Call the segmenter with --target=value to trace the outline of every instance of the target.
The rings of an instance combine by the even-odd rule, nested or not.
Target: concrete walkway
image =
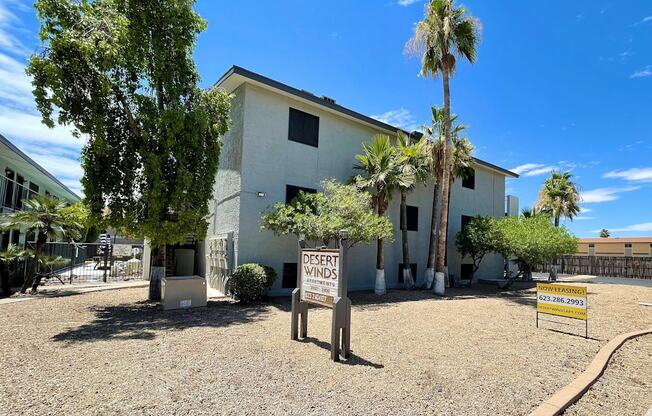
[[[566,282],[573,283],[581,283],[604,284],[609,284],[626,285],[648,287],[652,287],[652,279],[639,279],[615,277],[608,277],[585,275],[576,275],[572,276],[560,275],[556,283],[562,283]]]
[[[134,281],[101,283],[84,283],[68,285],[56,285],[40,287],[37,295],[29,295],[0,299],[0,305],[38,299],[76,295],[85,293],[119,289],[128,288],[147,287],[150,282],[141,280]]]

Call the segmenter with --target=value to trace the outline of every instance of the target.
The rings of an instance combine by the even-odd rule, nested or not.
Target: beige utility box
[[[164,277],[161,282],[161,299],[164,310],[203,307],[207,306],[207,292],[206,281],[203,277],[197,276],[171,276],[169,277]]]

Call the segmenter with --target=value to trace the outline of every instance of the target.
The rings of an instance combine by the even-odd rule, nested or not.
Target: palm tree
[[[427,140],[424,136],[417,142],[412,140],[399,131],[397,135],[397,149],[398,167],[402,175],[399,186],[401,196],[400,215],[400,224],[402,236],[403,266],[402,273],[405,287],[409,289],[413,288],[415,284],[410,267],[410,262],[408,241],[407,218],[407,194],[413,190],[419,184],[425,184],[429,178],[430,168],[430,158]]]
[[[24,259],[26,255],[26,251],[13,244],[9,244],[5,251],[0,252],[0,273],[2,293],[6,296],[11,296],[11,285],[9,273],[10,273],[10,265],[14,263],[18,260]]]
[[[603,228],[600,232],[600,238],[609,238],[610,236],[610,234],[609,230]]]
[[[26,210],[3,214],[0,218],[0,229],[25,229],[29,232],[37,233],[33,259],[30,263],[30,269],[26,276],[20,293],[25,293],[28,287],[32,284],[32,292],[36,292],[41,279],[37,269],[44,252],[47,241],[56,239],[60,237],[75,238],[79,236],[82,226],[67,214],[65,210],[67,203],[60,199],[45,195],[37,195],[25,202]]]
[[[580,213],[580,208],[579,204],[581,199],[577,184],[572,181],[572,174],[569,172],[561,172],[553,171],[550,177],[545,180],[542,189],[540,190],[538,200],[536,205],[537,209],[550,214],[554,220],[554,223],[557,228],[560,224],[560,218],[564,217],[572,221],[573,217]]]
[[[363,143],[364,154],[356,155],[357,164],[353,168],[362,172],[353,179],[359,188],[369,191],[374,196],[374,204],[379,216],[385,215],[392,191],[398,187],[402,177],[397,165],[396,149],[391,143],[390,136],[379,134],[373,137],[371,143]],[[386,286],[384,270],[384,238],[377,238],[377,257],[376,270],[375,293],[379,295],[386,293]]]
[[[450,77],[454,74],[456,66],[456,55],[463,57],[473,64],[476,59],[476,47],[479,35],[479,22],[475,18],[468,16],[465,7],[454,7],[453,0],[431,0],[427,6],[424,19],[416,24],[414,36],[407,42],[406,49],[408,53],[421,56],[421,76],[426,77],[431,76],[435,78],[441,74],[443,85],[444,107],[444,121],[443,125],[444,139],[443,153],[445,166],[439,191],[441,209],[439,213],[442,232],[439,233],[437,248],[437,268],[435,292],[440,295],[444,294],[445,253],[447,241],[448,219],[448,197],[449,177],[452,166],[452,150],[450,95]]]
[[[442,108],[432,107],[432,127],[423,126],[425,135],[430,139],[431,149],[431,174],[435,181],[433,192],[433,202],[429,251],[428,261],[425,276],[425,288],[430,288],[434,280],[438,246],[437,244],[441,218],[438,214],[441,210],[437,203],[439,195],[439,186],[442,182],[444,174],[443,163],[443,134],[444,112]],[[448,175],[447,212],[450,205],[450,195],[452,184],[455,178],[464,177],[469,173],[469,169],[473,161],[472,153],[473,147],[467,139],[459,136],[467,127],[461,124],[454,124],[452,129],[453,145],[452,154],[452,168]],[[452,122],[455,123],[457,116],[452,114]]]

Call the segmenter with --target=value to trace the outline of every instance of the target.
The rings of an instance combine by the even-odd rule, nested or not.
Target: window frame
[[[320,121],[320,117],[292,107],[289,107],[288,126],[288,140],[317,148],[319,147],[319,129]],[[314,129],[314,137],[308,137],[309,129],[311,134]],[[301,123],[299,123],[297,117],[301,118]]]

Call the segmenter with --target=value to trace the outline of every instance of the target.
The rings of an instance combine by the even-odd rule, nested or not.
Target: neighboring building
[[[0,213],[4,213],[22,210],[24,206],[24,202],[37,194],[52,195],[73,203],[81,200],[78,196],[45,169],[34,161],[4,137],[0,134],[0,185]],[[4,250],[10,243],[20,245],[25,245],[25,233],[20,230],[14,230],[0,233],[0,250]]]
[[[370,141],[375,134],[382,133],[395,136],[398,128],[340,106],[332,98],[316,96],[235,66],[222,76],[216,85],[233,94],[230,130],[224,139],[211,207],[212,213],[206,242],[200,245],[199,270],[204,270],[210,285],[220,287],[215,277],[225,266],[215,253],[229,252],[228,268],[244,263],[255,262],[272,266],[279,275],[271,294],[287,294],[296,285],[297,240],[293,237],[278,237],[267,231],[260,231],[260,214],[278,202],[289,202],[300,190],[317,191],[322,180],[330,177],[344,182],[354,174],[355,155],[362,152],[362,143]],[[449,221],[448,258],[449,272],[458,276],[470,275],[470,260],[462,260],[454,245],[455,235],[472,215],[485,215],[499,218],[505,215],[505,179],[519,177],[515,173],[475,158],[473,176],[455,181],[452,191]],[[408,195],[408,220],[410,249],[417,275],[422,276],[427,262],[432,204],[432,184],[419,187]],[[349,286],[351,290],[370,289],[374,287],[376,249],[374,244],[356,246],[350,251]],[[386,245],[385,264],[387,288],[400,287],[402,278],[399,269],[402,257],[399,228],[399,197],[394,197],[387,212],[396,230],[394,242]],[[475,277],[503,277],[504,258],[494,254],[486,257]]]
[[[578,245],[578,250],[576,254],[582,256],[615,256],[638,257],[652,257],[652,237],[610,237],[606,238],[581,238]]]

